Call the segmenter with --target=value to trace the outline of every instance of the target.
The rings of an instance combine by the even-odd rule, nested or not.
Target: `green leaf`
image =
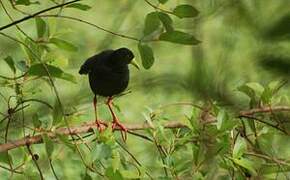
[[[255,176],[256,174],[257,176],[257,173],[255,169],[254,168],[255,163],[254,162],[250,160],[245,158],[241,158],[237,159],[235,158],[231,158],[235,164],[236,164],[248,170],[251,174]]]
[[[147,13],[145,20],[145,26],[143,31],[144,35],[145,36],[150,34],[157,30],[160,25],[160,21],[158,16],[158,12],[152,12],[148,14]]]
[[[30,67],[28,71],[29,76],[30,75],[37,76],[48,76],[47,72],[44,66],[44,65],[46,66],[49,73],[51,77],[53,77],[63,79],[71,82],[76,83],[76,81],[73,75],[63,72],[64,71],[59,68],[51,65],[43,64],[45,65],[40,64],[35,64]]]
[[[15,75],[16,71],[15,65],[14,61],[11,56],[6,56],[8,57],[4,58],[4,60],[8,65]]]
[[[180,5],[176,7],[173,11],[173,14],[180,18],[189,18],[196,17],[199,13],[199,11],[197,9],[190,5],[184,4],[185,5]]]
[[[46,23],[42,18],[38,17],[36,17],[35,20],[36,24],[37,32],[39,38],[43,37],[45,33],[47,28],[47,24]]]
[[[62,121],[63,117],[62,111],[61,110],[61,106],[58,100],[55,100],[55,102],[53,110],[53,125],[57,125]]]
[[[69,51],[77,51],[78,49],[76,46],[71,43],[61,39],[56,38],[52,38],[48,41],[51,43],[62,49]]]
[[[227,120],[227,117],[225,116],[227,116],[225,111],[224,110],[220,110],[217,116],[217,129],[220,130],[221,130],[223,125],[224,125],[226,120]]]
[[[32,117],[33,124],[35,128],[39,128],[41,125],[41,121],[40,121],[37,113],[35,113]]]
[[[169,0],[158,0],[159,3],[164,4]]]
[[[57,67],[51,65],[43,64],[38,63],[40,64],[35,64],[33,65],[29,68],[28,73],[29,75],[40,76],[48,76],[48,74],[45,67],[43,66],[46,66],[49,73],[52,77],[60,77],[62,75],[63,71]]]
[[[25,72],[28,71],[29,68],[25,61],[20,61],[16,62],[16,66],[18,70],[19,69],[21,72]]]
[[[250,98],[251,98],[251,99],[256,97],[255,91],[246,85],[241,85],[243,86],[240,86],[236,89],[241,92],[242,92]]]
[[[154,63],[154,55],[152,50],[151,47],[146,44],[139,43],[138,45],[138,49],[141,57],[143,67],[146,69],[149,69]]]
[[[121,164],[120,156],[119,152],[116,150],[114,150],[112,154],[112,167],[115,172],[118,168],[119,170],[120,162]]]
[[[16,0],[15,4],[18,5],[26,5],[26,6],[31,4],[30,1],[31,0]]]
[[[172,27],[173,22],[169,15],[165,13],[161,12],[158,12],[158,16],[163,25],[167,32],[168,31],[172,31],[174,30],[173,25]]]
[[[255,91],[258,96],[259,94],[259,96],[263,93],[264,89],[264,88],[261,84],[253,82],[249,82],[251,83],[246,83],[246,87],[247,86]]]
[[[79,3],[73,3],[75,4],[71,4],[65,7],[68,8],[75,8],[81,10],[86,11],[92,8],[91,7],[91,6],[85,4]]]
[[[33,4],[41,4],[37,1],[32,2],[29,0],[16,0],[15,4],[18,5],[23,5],[27,6]]]
[[[124,179],[120,172],[118,170],[114,171],[112,167],[108,167],[110,168],[107,168],[105,174],[109,179],[110,180],[122,180]]]
[[[242,156],[247,149],[247,145],[245,141],[245,139],[240,136],[239,135],[235,143],[233,151],[233,158],[239,159],[238,158],[242,157]]]
[[[54,148],[54,142],[49,138],[47,134],[44,134],[42,135],[43,141],[45,145],[46,152],[49,158],[51,158]]]
[[[111,146],[107,145],[108,144],[100,143],[102,144],[97,144],[93,150],[92,153],[92,157],[93,161],[98,160],[104,159],[108,159],[108,158],[112,157],[112,150]]]
[[[166,41],[179,44],[190,45],[196,45],[200,43],[200,41],[196,39],[193,35],[178,31],[170,31],[168,32],[162,33],[159,38],[162,41]]]
[[[8,154],[10,153],[6,152],[1,152],[0,155],[0,162],[7,164],[9,164],[11,159],[13,158]]]
[[[194,107],[193,109],[192,107],[192,113],[190,117],[187,117],[187,121],[188,120],[190,124],[190,128],[194,133],[198,133],[200,128],[199,114],[200,114],[199,110],[198,109]]]
[[[31,63],[39,61],[39,59],[42,55],[43,52],[39,45],[32,41],[28,38],[25,38],[24,42],[26,46],[25,46],[21,44],[21,46],[29,60],[31,60],[27,62]]]

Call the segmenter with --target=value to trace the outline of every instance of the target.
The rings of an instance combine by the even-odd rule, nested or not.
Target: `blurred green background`
[[[192,34],[203,43],[196,46],[181,45],[164,42],[154,42],[150,44],[154,51],[155,63],[150,70],[130,68],[131,76],[129,88],[131,92],[115,99],[115,103],[120,109],[118,116],[122,122],[145,123],[151,112],[159,112],[158,116],[162,121],[175,120],[182,120],[193,111],[190,106],[172,106],[161,110],[157,109],[168,104],[183,102],[188,102],[202,105],[202,102],[215,101],[225,107],[231,107],[232,112],[247,108],[249,99],[241,93],[237,91],[237,87],[247,82],[259,82],[263,85],[275,80],[287,80],[290,73],[290,46],[289,42],[290,28],[290,0],[284,0],[202,0],[170,0],[161,8],[172,9],[177,5],[185,3],[193,5],[200,13],[197,18],[181,19],[173,17],[175,28]],[[89,87],[88,78],[77,74],[81,64],[89,57],[105,49],[116,49],[120,47],[127,47],[133,50],[137,60],[141,64],[137,46],[137,42],[119,37],[79,22],[58,18],[45,18],[50,27],[50,34],[56,37],[60,37],[74,44],[79,49],[74,52],[63,50],[53,45],[49,45],[52,51],[42,59],[61,68],[66,72],[75,75],[76,83],[58,79],[54,81],[66,113],[77,113],[68,117],[71,125],[94,120],[92,101],[93,95]],[[133,36],[138,38],[142,36],[145,15],[155,10],[142,0],[114,0],[98,1],[89,0],[81,2],[92,7],[88,12],[70,8],[63,9],[62,14],[79,18],[118,33]],[[132,153],[147,167],[152,170],[156,175],[163,171],[156,162],[158,157],[156,156],[157,150],[153,148],[151,144],[129,135],[127,145]],[[0,75],[12,77],[13,74],[3,59],[9,55],[16,61],[21,61],[26,58],[23,49],[20,45],[0,35]],[[37,79],[25,84],[22,89],[24,97],[40,99],[54,106],[56,99],[53,90],[44,79]],[[54,163],[56,171],[62,169],[60,176],[75,179],[84,173],[77,155],[70,151],[66,151],[67,154],[58,155]],[[44,105],[37,103],[32,103],[25,111],[25,123],[32,124],[31,117],[37,112],[41,119],[47,122],[52,121],[52,111]],[[0,98],[0,107],[2,114],[7,112],[7,104],[5,99],[16,94],[12,84],[8,88],[6,79],[0,79],[1,86],[0,93],[6,98]],[[32,19],[19,24],[20,28],[31,37],[36,39],[37,35],[35,21]],[[21,126],[21,114],[12,121],[9,140],[22,136],[17,132]],[[17,6],[22,10],[31,13],[52,6],[52,2],[41,2],[41,5]],[[99,112],[101,119],[107,120],[111,119],[109,112],[104,103],[105,98],[99,98]],[[8,1],[3,1],[14,20],[21,18],[24,15],[12,9]],[[11,36],[19,38],[24,36],[15,27],[1,31]],[[11,21],[0,7],[0,26],[7,24]],[[34,151],[42,153],[44,148],[40,145],[34,145]],[[287,151],[290,145],[289,141],[286,141],[282,151]],[[281,91],[284,95],[289,95],[287,85]],[[6,125],[2,123],[1,127],[3,135]],[[7,172],[0,170],[0,174],[7,176]],[[12,98],[12,106],[17,102]],[[67,163],[61,163],[64,158]],[[155,5],[158,1],[152,1]],[[46,176],[52,178],[51,174]],[[59,11],[55,10],[50,13]]]

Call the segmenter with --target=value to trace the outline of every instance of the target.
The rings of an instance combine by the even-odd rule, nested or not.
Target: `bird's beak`
[[[139,71],[140,69],[140,68],[136,60],[134,59],[129,63],[138,69]]]

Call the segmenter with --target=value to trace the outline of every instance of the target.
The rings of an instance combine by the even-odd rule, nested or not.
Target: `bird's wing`
[[[104,50],[106,51],[102,51],[102,52],[87,59],[85,62],[81,67],[79,71],[79,74],[88,74],[93,68],[97,66],[101,66],[102,62],[109,58],[114,51],[112,50]]]

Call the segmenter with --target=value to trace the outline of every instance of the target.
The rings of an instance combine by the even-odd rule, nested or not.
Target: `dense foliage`
[[[209,179],[290,179],[290,134],[288,78],[290,65],[289,60],[289,4],[288,0],[266,1],[205,0],[201,1],[147,0],[100,1],[88,0],[11,0],[1,1],[0,28],[0,102],[0,175],[1,179]],[[91,100],[93,96],[89,90],[87,79],[79,76],[77,71],[86,58],[104,49],[114,49],[125,46],[132,49],[143,68],[139,71],[132,69],[130,87],[128,91],[117,97],[114,105],[122,122],[125,122],[129,130],[127,142],[123,142],[119,132],[108,128],[100,133],[93,122],[94,116]],[[109,124],[111,119],[102,98],[98,98],[99,117]]]

